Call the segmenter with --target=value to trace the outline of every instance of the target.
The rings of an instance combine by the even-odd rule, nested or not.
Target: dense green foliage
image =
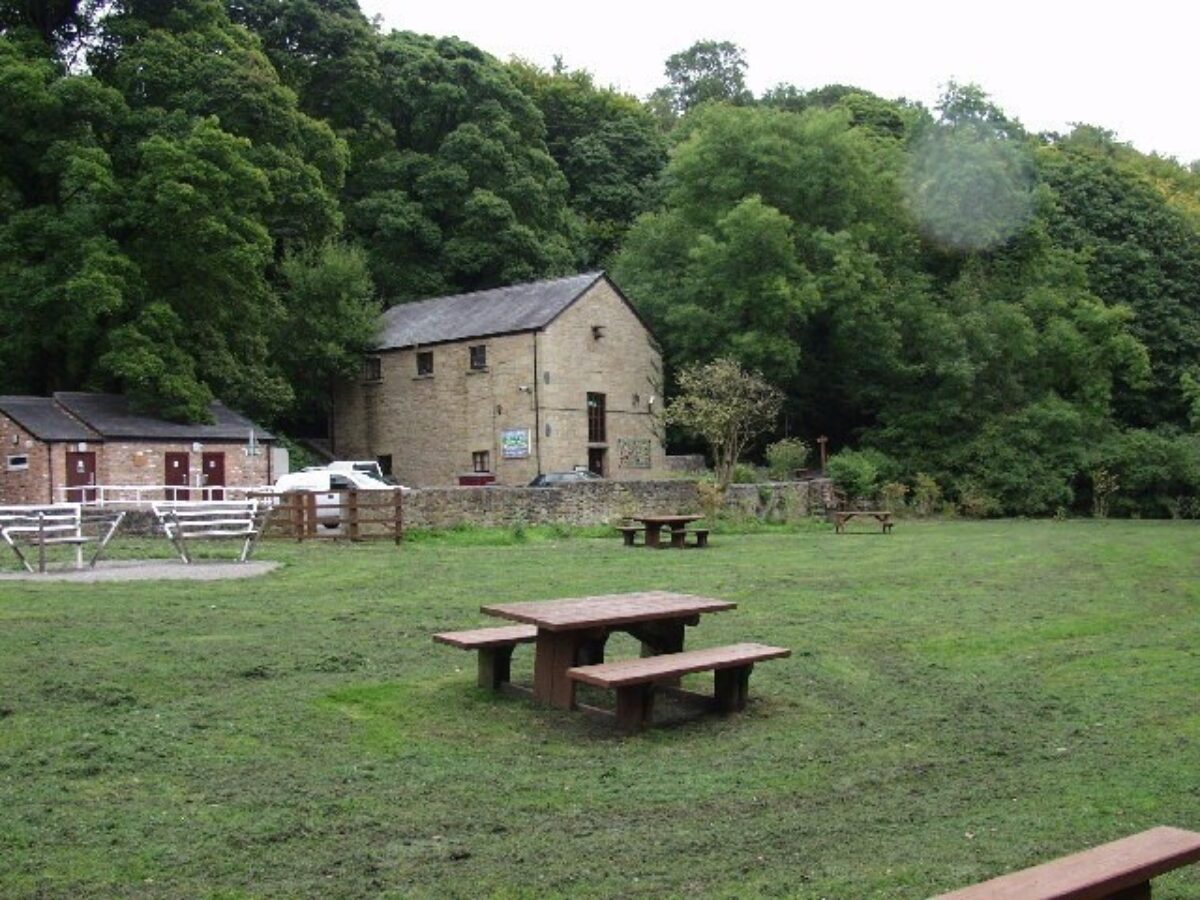
[[[781,83],[756,100],[745,87],[746,55],[729,41],[703,40],[666,60],[664,87],[644,102],[597,85],[588,72],[501,61],[460,40],[377,30],[352,0],[126,1],[0,3],[0,392],[109,388],[127,391],[141,407],[178,419],[201,419],[214,395],[272,424],[320,421],[331,379],[350,374],[386,304],[608,265],[655,329],[666,358],[668,396],[682,367],[727,356],[764,375],[786,398],[779,433],[887,454],[893,477],[912,486],[920,473],[935,479],[947,500],[997,512],[1040,515],[1070,509],[1137,515],[1191,515],[1200,503],[1200,171],[1132,150],[1098,127],[1078,126],[1070,135],[1031,135],[975,86],[950,83],[935,110],[838,84],[808,90]]]
[[[1200,178],[1172,162],[1139,155],[1086,127],[1068,137],[1030,136],[974,86],[950,85],[934,116],[916,106],[886,102],[846,87],[806,93],[781,85],[754,107],[707,103],[684,117],[676,129],[663,206],[634,224],[616,264],[617,278],[661,332],[672,369],[722,353],[761,370],[786,392],[789,423],[807,437],[828,433],[835,447],[861,446],[888,457],[888,478],[913,484],[920,473],[936,478],[950,499],[979,514],[1045,514],[1067,509],[1093,510],[1094,477],[1103,472],[1105,494],[1117,488],[1104,509],[1120,514],[1194,516],[1200,491],[1200,440],[1196,433],[1200,356],[1200,234],[1196,212]]]
[[[1193,523],[1020,521],[929,523],[900,520],[891,536],[835,536],[830,528],[740,536],[714,532],[707,552],[659,553],[623,548],[619,537],[563,540],[536,529],[433,534],[400,546],[261,543],[256,557],[285,563],[275,574],[236,582],[0,583],[0,894],[6,897],[451,898],[502,897],[771,897],[917,900],[1164,823],[1198,829],[1200,584]],[[665,723],[635,738],[617,739],[606,722],[477,689],[473,655],[430,641],[432,632],[488,625],[479,604],[641,590],[660,585],[738,603],[686,630],[688,648],[755,640],[791,647],[792,657],[754,667],[748,711],[732,718],[687,718],[660,702]],[[1154,880],[1155,900],[1200,896],[1200,865]],[[619,633],[607,645],[612,658],[637,657],[638,643]],[[532,646],[514,652],[514,680],[530,683]],[[118,552],[171,554],[159,538]],[[210,540],[200,552],[228,558],[231,548]],[[711,691],[712,675],[696,675],[685,686]],[[596,691],[584,701],[610,706],[612,693]]]

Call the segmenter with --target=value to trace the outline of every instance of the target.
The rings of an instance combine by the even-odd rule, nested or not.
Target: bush
[[[882,487],[880,494],[885,505],[890,509],[897,510],[903,507],[905,499],[909,492],[909,487],[901,482],[889,482]]]
[[[939,508],[942,502],[942,488],[934,478],[924,473],[918,472],[914,479],[913,498],[913,504],[920,516],[930,516]]]
[[[766,456],[769,472],[772,478],[780,481],[793,479],[798,471],[804,468],[810,454],[810,447],[801,440],[794,438],[785,438],[768,446],[766,450]]]
[[[750,464],[738,462],[733,466],[731,476],[731,483],[744,484],[754,484],[763,480],[758,470]]]
[[[985,518],[999,515],[1003,509],[1001,502],[995,497],[987,492],[984,488],[970,479],[966,479],[958,485],[959,502],[963,515],[974,518]]]
[[[864,450],[842,450],[829,458],[827,464],[827,473],[838,488],[846,492],[849,497],[854,498],[869,499],[874,497],[882,480],[896,470],[895,463],[884,453],[871,449]]]
[[[719,486],[713,479],[696,481],[696,489],[701,510],[707,520],[715,520],[724,507],[725,495],[724,489]]]
[[[1100,462],[1095,471],[1115,481],[1116,487],[1103,497],[1108,510],[1118,515],[1156,517],[1187,517],[1192,507],[1191,498],[1200,495],[1200,436],[1162,431],[1133,430],[1115,436],[1102,449]],[[1105,494],[1106,484],[1094,474],[1092,488],[1094,497]]]

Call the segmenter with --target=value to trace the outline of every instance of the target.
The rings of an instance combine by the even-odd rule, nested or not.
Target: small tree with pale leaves
[[[731,482],[733,470],[743,451],[754,437],[771,427],[779,413],[783,400],[782,393],[764,381],[758,372],[747,372],[732,358],[720,358],[705,364],[694,364],[682,370],[678,379],[679,393],[667,406],[665,414],[667,422],[678,425],[706,441],[712,454],[717,485],[722,492]]]

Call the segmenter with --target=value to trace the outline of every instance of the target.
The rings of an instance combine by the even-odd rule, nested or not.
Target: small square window
[[[7,458],[7,466],[8,470],[27,470],[29,464],[27,455],[9,455]]]
[[[432,376],[434,371],[433,358],[433,351],[419,351],[416,355],[417,376]]]
[[[364,357],[363,374],[364,381],[378,381],[382,380],[382,362],[380,357]]]
[[[472,453],[473,472],[482,473],[490,472],[490,451],[476,451]]]
[[[487,368],[487,362],[486,345],[474,345],[469,348],[470,358],[470,368],[473,370],[482,370]]]

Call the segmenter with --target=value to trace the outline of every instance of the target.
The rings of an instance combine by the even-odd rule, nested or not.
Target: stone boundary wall
[[[517,525],[586,525],[609,524],[636,513],[701,513],[703,509],[696,481],[680,480],[630,482],[587,482],[560,487],[537,488],[496,486],[427,488],[415,489],[404,495],[403,515],[405,528],[443,529],[463,525],[486,527],[509,527]],[[828,478],[805,481],[730,485],[726,499],[726,510],[770,521],[803,516],[820,507],[832,488]],[[125,534],[149,536],[158,533],[156,519],[150,511],[134,510],[127,513],[120,531]]]
[[[687,480],[583,483],[560,487],[537,488],[521,487],[456,487],[416,489],[404,497],[404,528],[449,528],[464,524],[483,526],[546,525],[550,524],[579,525],[608,524],[636,513],[700,513],[702,506],[696,482]],[[807,515],[829,488],[826,480],[730,485],[725,505],[742,513],[763,518]]]

